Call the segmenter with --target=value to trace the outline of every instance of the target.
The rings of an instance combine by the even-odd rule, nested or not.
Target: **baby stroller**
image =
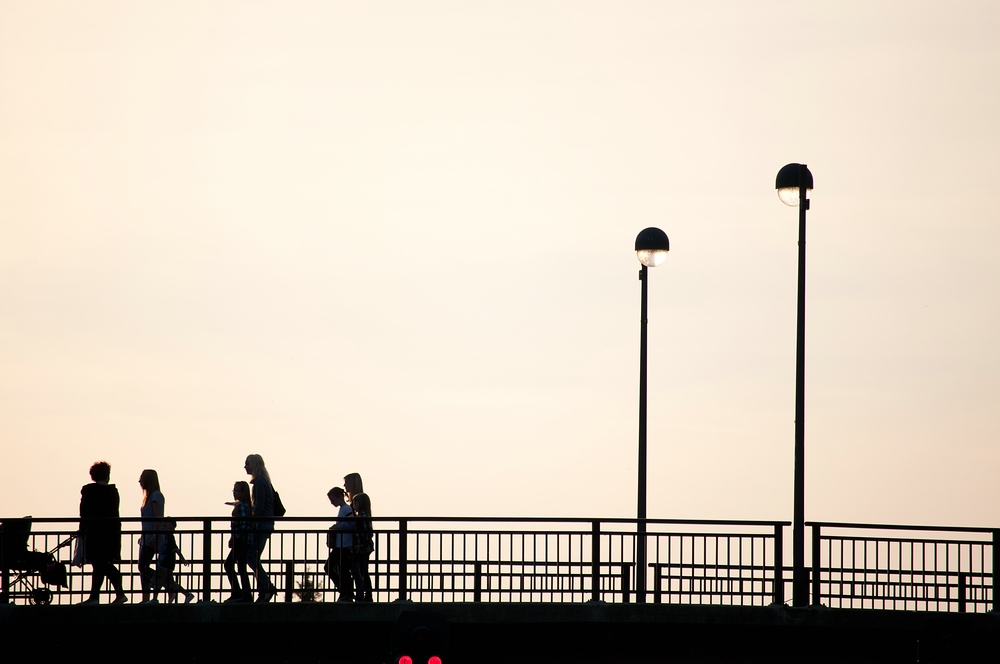
[[[17,598],[26,598],[33,604],[50,604],[53,595],[51,591],[43,587],[37,587],[35,576],[40,576],[41,584],[67,587],[67,572],[65,564],[57,562],[52,552],[28,551],[28,542],[31,526],[31,517],[18,519],[8,519],[0,523],[0,572],[3,578],[2,592],[0,592],[0,603],[6,604]],[[67,543],[68,541],[60,545],[56,550]]]

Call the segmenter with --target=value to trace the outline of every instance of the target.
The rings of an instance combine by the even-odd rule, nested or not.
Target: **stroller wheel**
[[[34,605],[46,605],[50,604],[53,596],[49,590],[42,588],[32,590],[31,595],[31,600]]]

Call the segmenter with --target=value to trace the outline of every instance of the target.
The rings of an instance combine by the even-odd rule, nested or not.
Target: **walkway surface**
[[[907,662],[1000,661],[1000,615],[851,610],[817,608],[696,606],[686,605],[391,603],[361,605],[298,602],[263,605],[47,606],[0,606],[0,632],[5,644],[26,643],[44,659],[74,658],[90,647],[107,655],[107,660],[135,661],[140,651],[142,661],[202,662],[249,658],[269,662],[350,662],[375,664],[388,661],[390,636],[395,622],[403,612],[441,615],[450,627],[450,648],[445,663],[536,662],[611,663],[638,664],[660,662]]]

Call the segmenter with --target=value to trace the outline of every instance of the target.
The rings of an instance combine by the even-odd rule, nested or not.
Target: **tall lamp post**
[[[636,572],[636,583],[635,587],[637,603],[646,603],[646,544],[647,460],[647,312],[648,268],[659,266],[666,258],[669,248],[669,240],[666,234],[658,228],[650,227],[641,231],[636,238],[635,247],[638,259],[642,265],[639,275],[641,283],[641,330],[640,355],[638,468],[637,535],[635,560]]]
[[[805,363],[806,211],[810,208],[807,192],[813,189],[813,176],[805,164],[790,163],[780,169],[776,178],[776,191],[782,202],[790,206],[797,206],[799,212],[798,269],[796,347],[795,437],[794,466],[793,562],[793,606],[807,606],[809,602],[809,580],[805,567],[804,485],[805,481],[804,447]]]

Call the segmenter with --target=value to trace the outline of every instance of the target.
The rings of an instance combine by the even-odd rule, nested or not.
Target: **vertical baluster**
[[[407,601],[407,520],[399,520],[399,537],[398,548],[399,552],[398,571],[398,601]]]
[[[994,530],[992,533],[992,541],[991,545],[992,555],[991,579],[992,599],[992,610],[995,612],[1000,612],[1000,593],[997,592],[997,578],[1000,573],[1000,530]]]
[[[211,584],[211,567],[212,563],[211,552],[211,545],[212,523],[210,519],[203,520],[203,541],[202,564],[202,600],[205,604],[210,602]]]
[[[293,601],[295,582],[295,563],[293,559],[285,563],[285,584],[284,601],[289,603]]]
[[[812,604],[816,606],[821,605],[821,576],[820,572],[821,560],[821,527],[818,525],[812,525]]]
[[[601,602],[600,573],[601,562],[600,559],[600,553],[601,549],[600,542],[600,521],[595,519],[592,523],[592,532],[591,536],[592,540],[591,555],[591,602]]]
[[[773,587],[773,604],[784,604],[783,554],[783,525],[775,523],[774,527],[773,574],[774,578]]]

